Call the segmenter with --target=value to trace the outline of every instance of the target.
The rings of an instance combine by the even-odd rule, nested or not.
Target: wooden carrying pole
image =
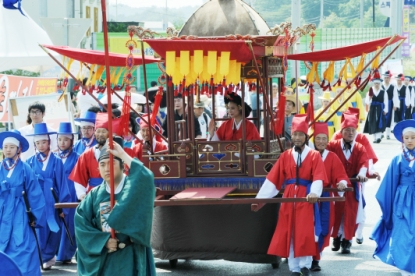
[[[108,120],[109,142],[109,148],[113,150],[113,146],[112,115],[111,91],[110,73],[109,58],[108,37],[108,33],[106,15],[106,5],[105,0],[101,0],[101,5],[102,11],[104,40],[105,56],[106,77],[107,97],[108,106],[107,108]],[[110,154],[110,205],[111,209],[115,206],[114,188],[114,158],[112,154]],[[111,229],[111,237],[115,239],[115,233],[114,229]]]
[[[303,202],[307,202],[307,198],[303,197],[299,198],[274,198],[262,199],[252,198],[230,199],[202,199],[204,200],[196,199],[170,200],[155,200],[154,206],[192,206],[199,205],[197,206],[206,205],[231,205],[250,204],[273,203],[284,203]],[[344,202],[346,198],[342,197],[321,197],[317,199],[320,202]],[[76,208],[79,203],[56,203],[54,208]]]

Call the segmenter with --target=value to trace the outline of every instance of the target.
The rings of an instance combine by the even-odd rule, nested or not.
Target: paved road
[[[367,218],[364,230],[364,243],[358,246],[354,241],[350,255],[342,255],[336,252],[332,252],[329,247],[324,251],[321,263],[323,271],[313,273],[313,275],[326,276],[338,275],[369,276],[396,276],[401,275],[397,270],[390,266],[385,265],[379,261],[372,258],[372,254],[375,247],[375,243],[368,239],[372,229],[380,216],[380,209],[374,197],[380,183],[375,180],[370,180],[366,185],[366,189],[365,193],[367,205],[366,206]],[[290,275],[287,263],[281,263],[280,269],[272,269],[270,265],[260,264],[238,263],[219,260],[213,261],[201,261],[193,260],[191,261],[179,260],[176,269],[171,269],[168,261],[160,260],[156,259],[157,274],[161,276],[196,275],[200,276],[215,275],[251,275]],[[393,138],[390,140],[384,140],[379,144],[374,144],[374,148],[380,160],[375,166],[378,172],[383,176],[392,158],[401,151],[401,145]],[[62,266],[58,265],[53,270],[42,273],[45,275],[76,275],[76,264]]]

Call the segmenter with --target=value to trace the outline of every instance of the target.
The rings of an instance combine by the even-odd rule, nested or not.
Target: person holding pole
[[[323,161],[319,152],[311,149],[306,144],[308,136],[308,124],[306,115],[295,115],[292,124],[292,140],[294,147],[282,153],[280,157],[267,176],[265,181],[257,195],[256,198],[271,198],[277,195],[282,188],[286,188],[283,195],[284,198],[291,198],[306,197],[309,202],[293,202],[281,204],[278,222],[268,250],[268,254],[288,258],[288,264],[292,276],[299,275],[310,275],[310,270],[312,263],[312,258],[316,253],[316,239],[321,233],[321,225],[317,201],[322,193],[323,185],[328,182]],[[258,211],[264,204],[253,204],[251,207],[253,211]]]
[[[327,146],[327,150],[331,151],[337,155],[341,162],[347,174],[348,178],[356,178],[360,181],[352,183],[354,191],[346,193],[345,198],[345,202],[337,202],[335,205],[335,220],[332,234],[333,240],[332,251],[337,251],[342,248],[341,254],[350,254],[351,241],[355,234],[358,224],[364,220],[364,202],[361,182],[367,182],[366,176],[368,169],[368,159],[365,148],[359,143],[355,141],[357,127],[359,118],[356,114],[343,113],[341,127],[342,139],[330,141]]]
[[[0,167],[0,180],[1,184],[0,203],[0,227],[1,231],[0,244],[0,250],[9,256],[17,265],[24,276],[41,276],[40,267],[42,264],[39,244],[35,228],[40,227],[44,227],[44,215],[45,201],[42,190],[38,182],[32,169],[24,162],[20,158],[20,153],[29,149],[29,142],[16,130],[0,133],[0,145],[3,151],[4,157]],[[27,210],[31,211],[26,214]]]
[[[155,193],[154,174],[137,159],[132,158],[123,150],[122,137],[114,137],[113,150],[107,144],[102,148],[98,161],[98,168],[104,183],[89,192],[76,210],[75,221],[75,228],[78,247],[77,259],[79,275],[98,275],[102,276],[111,275],[156,275],[154,261],[150,243]],[[110,203],[110,196],[112,192],[115,197],[116,205],[111,210]],[[114,180],[114,191],[110,187],[110,170],[113,170]],[[130,169],[129,176],[123,174],[124,162]],[[114,155],[114,166],[110,168],[110,154]],[[115,230],[115,237],[111,237],[111,230]]]
[[[328,180],[327,187],[337,188],[339,192],[332,193],[328,192],[323,192],[321,197],[330,197],[334,195],[339,196],[343,196],[343,190],[347,187],[351,187],[349,179],[337,155],[327,150],[327,145],[329,141],[330,128],[327,122],[316,122],[314,125],[314,147],[321,154],[324,164],[326,173]],[[321,258],[322,252],[329,244],[331,234],[334,222],[334,202],[319,202],[319,209],[322,229],[320,235],[316,244],[317,248],[317,252],[313,257],[312,265],[310,271],[320,271],[321,269],[319,262]]]

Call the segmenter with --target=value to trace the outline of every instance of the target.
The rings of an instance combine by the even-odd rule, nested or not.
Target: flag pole
[[[108,34],[106,14],[106,5],[105,0],[101,0],[102,15],[103,29],[104,38],[105,58],[106,77],[107,99],[108,106],[107,108],[108,120],[109,142],[109,149],[113,149],[112,113],[112,109],[111,94],[112,94],[110,78],[109,53],[108,42]],[[112,154],[110,154],[110,203],[111,211],[114,206],[115,202],[114,195],[114,158]],[[115,233],[114,229],[111,229],[111,237],[115,239]]]

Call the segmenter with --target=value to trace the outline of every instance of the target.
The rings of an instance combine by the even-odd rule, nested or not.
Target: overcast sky
[[[190,6],[188,5],[195,6],[199,6],[206,2],[205,0],[156,0],[147,1],[127,0],[110,0],[110,5],[113,5],[117,4],[115,3],[128,5],[134,7],[143,7],[156,6],[165,7],[166,5],[166,1],[167,1],[167,6],[173,8],[173,7]]]

